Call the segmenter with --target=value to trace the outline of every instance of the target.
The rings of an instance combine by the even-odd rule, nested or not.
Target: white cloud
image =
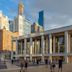
[[[25,9],[26,12],[25,13],[27,18],[30,20],[32,21],[30,22],[34,22],[38,20],[38,13],[40,10],[44,10],[45,14],[45,18],[44,16],[45,22],[45,30],[56,28],[64,26],[71,25],[72,23],[72,16],[71,18],[72,14],[72,7],[71,9],[72,5],[72,0],[24,0],[25,7],[24,5]]]
[[[45,26],[45,30],[48,30],[56,28],[63,27],[59,24],[50,24]]]
[[[67,26],[72,25],[72,17],[71,17],[67,15],[54,15],[49,17],[51,18],[49,19],[48,20],[48,16],[44,16],[46,17],[45,20],[45,30],[47,30],[57,28]]]
[[[66,24],[72,25],[72,18],[70,18],[67,22]]]
[[[32,18],[30,18],[34,21],[37,21],[38,17],[38,13],[40,10],[44,10],[45,14],[45,18],[44,16],[45,22],[45,28],[46,30],[49,29],[60,27],[70,25],[72,24],[72,7],[71,9],[72,5],[72,0],[29,0],[25,0],[25,3],[27,1],[27,6],[26,4],[28,11],[29,9],[28,13],[29,15],[27,16],[32,16]]]

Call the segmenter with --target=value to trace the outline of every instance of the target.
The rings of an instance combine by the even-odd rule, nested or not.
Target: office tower
[[[21,1],[18,5],[18,15],[23,15],[24,11],[24,6],[22,2]]]
[[[18,15],[15,17],[14,22],[14,30],[15,32],[19,32],[20,37],[21,36],[26,34],[30,34],[31,32],[31,25],[29,21],[27,20],[23,14],[24,12],[24,6],[22,2],[21,1],[18,5]]]
[[[40,11],[39,13],[39,17],[38,22],[40,26],[44,27],[44,11]]]

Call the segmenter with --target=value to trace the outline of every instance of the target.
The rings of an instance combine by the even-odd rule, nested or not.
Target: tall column
[[[71,52],[70,49],[70,38],[71,40],[70,35],[69,33],[69,40],[68,38],[69,48],[69,52]]]
[[[68,43],[69,39],[69,36],[67,30],[65,33],[65,62],[68,63],[68,58],[67,53],[69,53],[69,41]]]
[[[36,55],[36,51],[37,47],[36,49],[37,40],[35,38],[35,45],[34,43],[35,47],[35,53]]]
[[[52,53],[52,36],[53,35],[49,34],[49,49],[51,55]],[[49,57],[51,62],[52,62],[52,56]]]
[[[53,53],[55,53],[55,36],[53,36]]]
[[[32,42],[32,54],[35,54],[35,49],[34,51],[35,45],[34,47],[35,44],[36,43]]]
[[[45,53],[48,54],[48,37],[46,37],[46,43],[45,41],[46,45]]]
[[[16,40],[16,55],[18,55],[18,40]]]
[[[44,62],[44,52],[45,54],[44,47],[45,49],[44,44],[44,36],[41,36],[41,46],[42,50],[41,48],[42,52],[42,62]]]
[[[30,61],[32,61],[32,38],[30,38]]]
[[[25,37],[24,42],[24,58],[26,61],[26,48],[27,42],[26,44],[27,41]]]
[[[22,40],[21,42],[21,55],[23,52],[22,48],[23,50],[22,45]]]
[[[18,40],[16,38],[16,58],[17,60],[18,50]]]
[[[13,58],[13,39],[11,42],[11,61]]]
[[[60,42],[58,40],[58,53],[60,53]]]

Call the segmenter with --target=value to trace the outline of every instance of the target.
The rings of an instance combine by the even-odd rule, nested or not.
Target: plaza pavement
[[[27,72],[50,72],[50,70],[49,66],[41,65],[39,66],[29,66]],[[6,65],[7,63],[7,68],[9,69],[0,69],[0,72],[19,72],[20,70],[20,68],[14,65],[11,65],[11,64],[7,62]],[[64,64],[63,67],[63,72],[72,72],[72,64]],[[57,65],[54,72],[58,72],[58,68]]]
[[[0,69],[7,69],[6,63],[4,63],[4,62],[0,60]]]

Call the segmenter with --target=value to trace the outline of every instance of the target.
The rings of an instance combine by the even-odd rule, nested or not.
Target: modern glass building
[[[39,13],[39,17],[38,22],[40,26],[44,27],[44,11],[40,11]]]

